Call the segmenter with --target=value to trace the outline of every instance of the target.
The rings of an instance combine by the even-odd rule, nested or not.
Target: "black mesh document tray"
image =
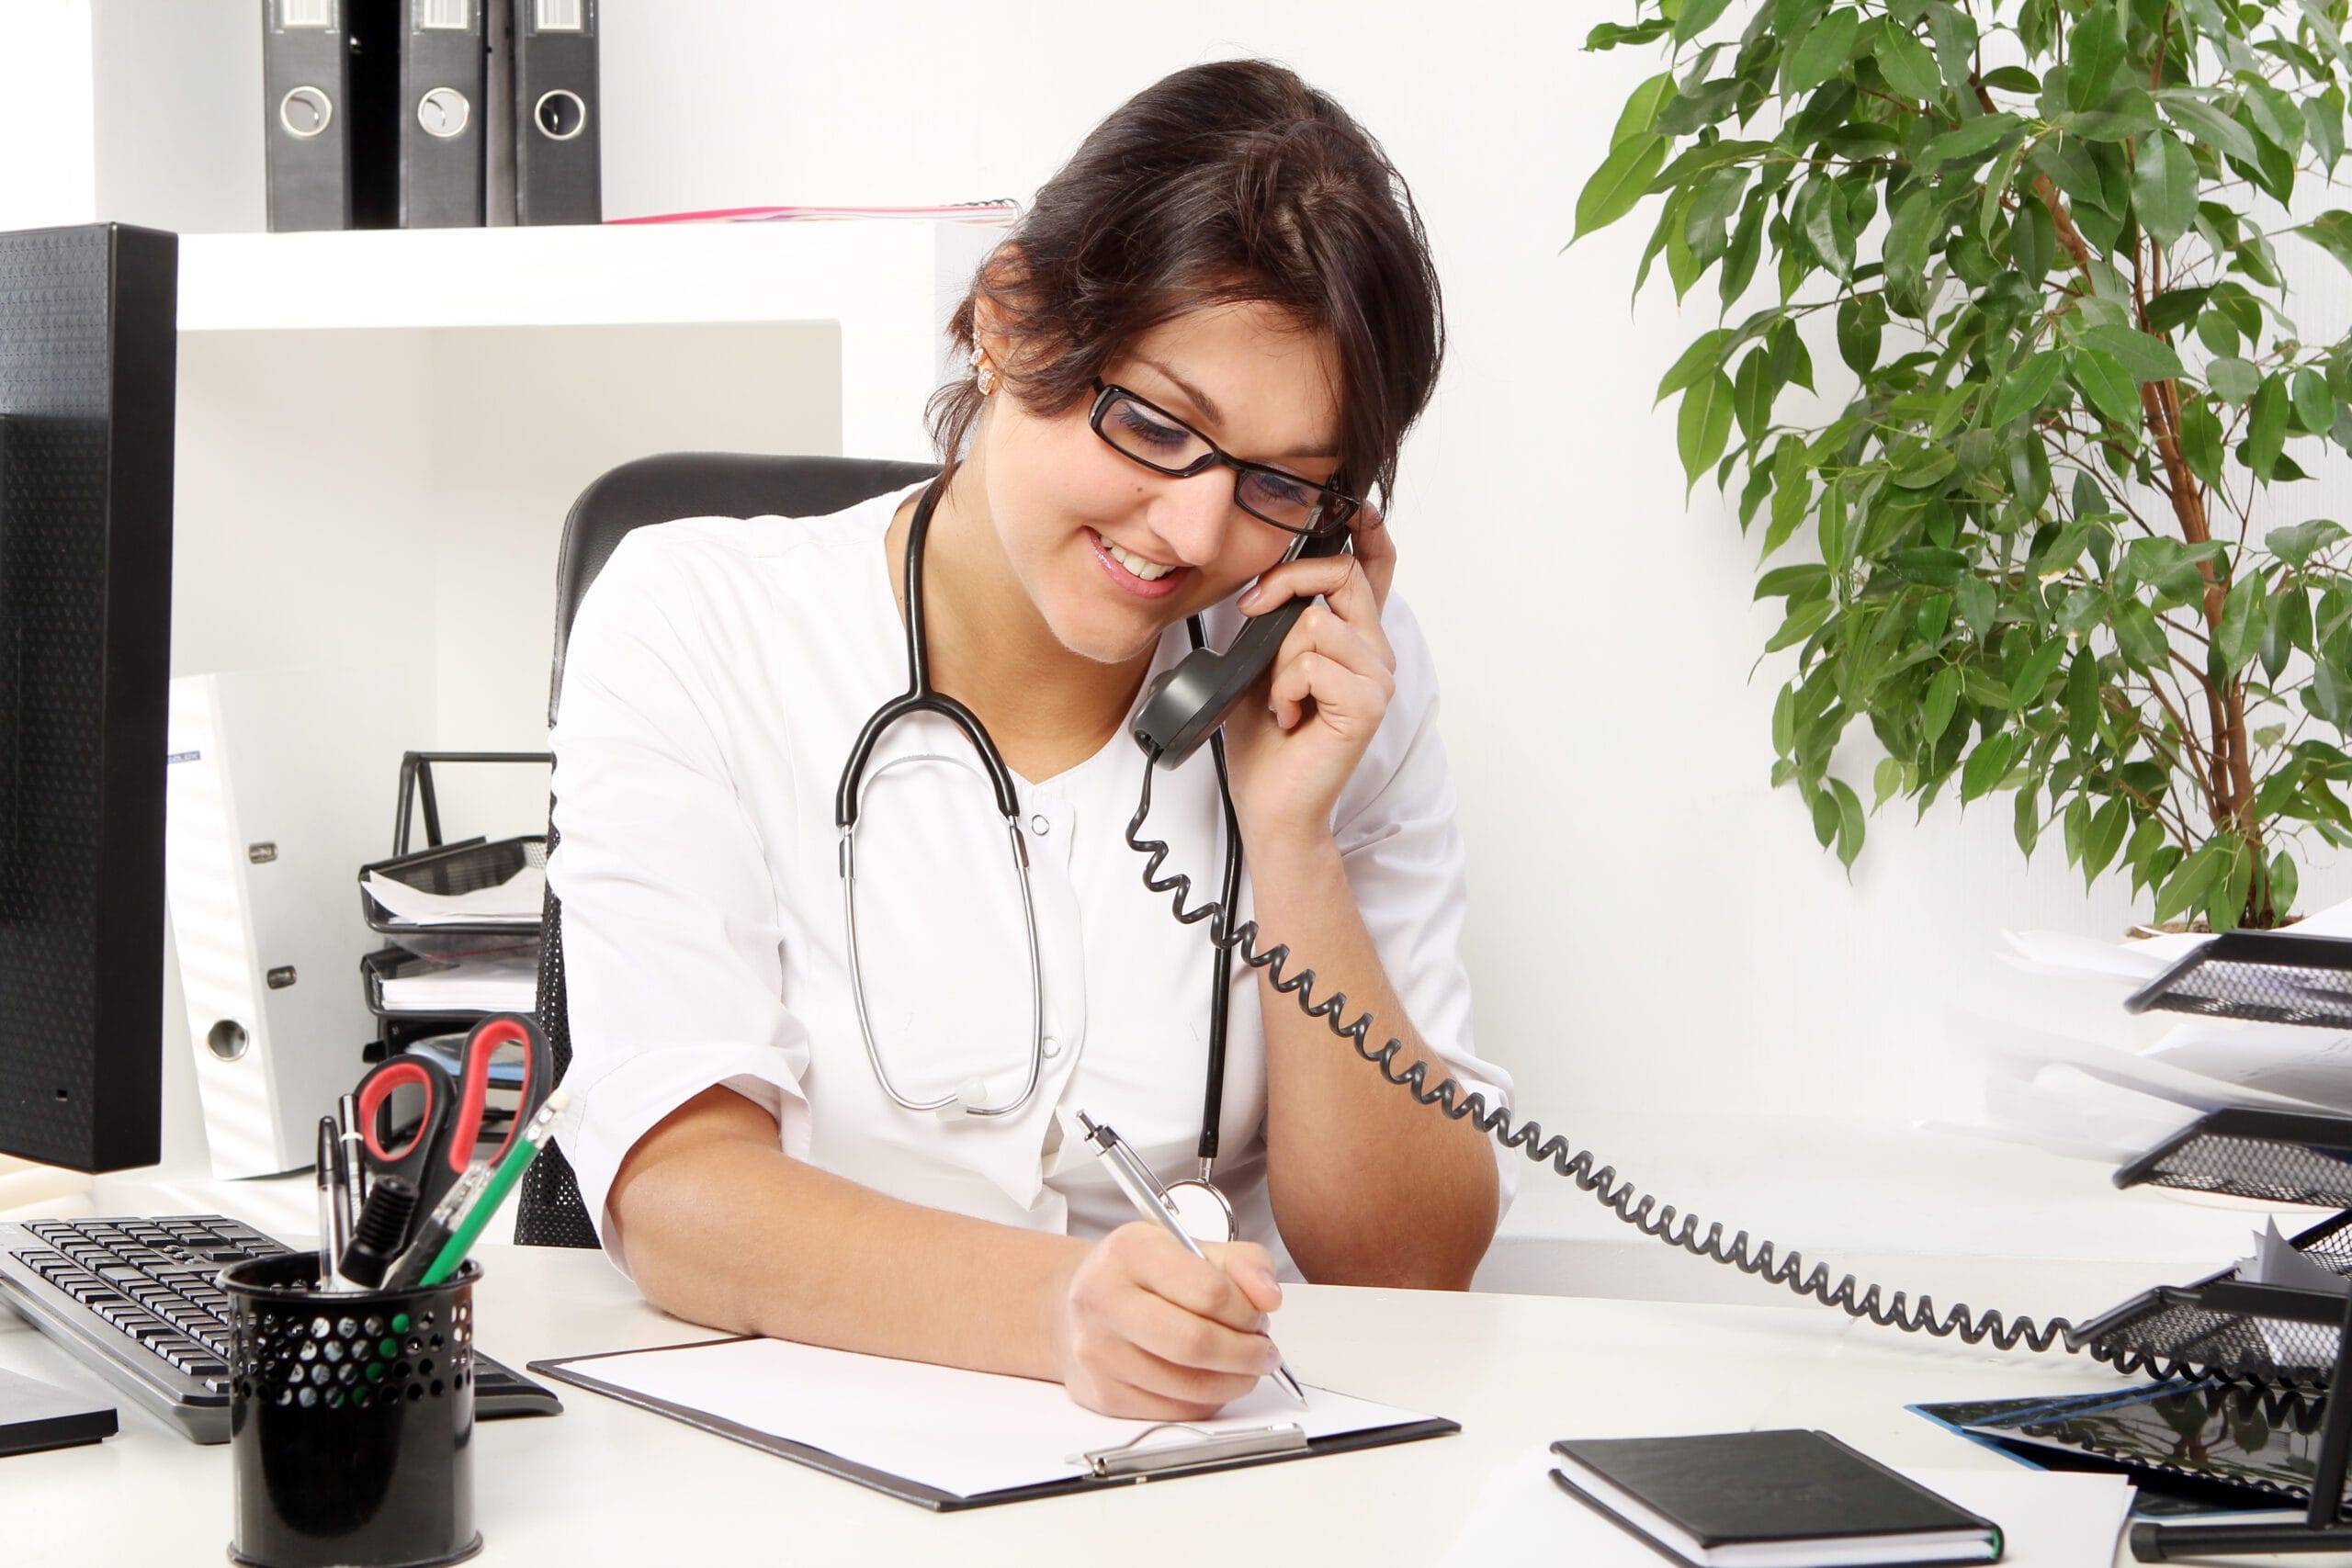
[[[2225,1109],[2212,1112],[2118,1170],[2113,1179],[2118,1187],[2150,1185],[2199,1190],[2264,1201],[2340,1208],[2352,1207],[2352,1118],[2255,1109]]]
[[[2352,940],[2272,932],[2237,931],[2218,935],[2125,1001],[2128,1011],[2167,1010],[2209,1017],[2343,1029],[2352,1027]]]
[[[2325,1389],[2337,1359],[2344,1307],[2342,1295],[2239,1282],[2233,1267],[2189,1285],[2158,1287],[2132,1298],[2069,1333],[2068,1347],[2109,1362],[2203,1369],[2230,1378],[2272,1385]],[[2293,1236],[2290,1245],[2339,1278],[2352,1279],[2352,1213],[2342,1213]]]

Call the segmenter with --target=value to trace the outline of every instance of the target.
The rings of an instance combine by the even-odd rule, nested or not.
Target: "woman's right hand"
[[[1163,1420],[1204,1419],[1248,1392],[1278,1364],[1279,1356],[1267,1333],[1268,1314],[1282,1303],[1271,1255],[1255,1244],[1204,1245],[1211,1261],[1197,1259],[1156,1224],[1139,1222],[1119,1227],[1086,1250],[1069,1279],[1056,1316],[1056,1346],[1060,1379],[1078,1403],[1106,1415]]]

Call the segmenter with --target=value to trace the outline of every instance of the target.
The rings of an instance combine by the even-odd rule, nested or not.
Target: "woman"
[[[1473,1126],[1417,1104],[1249,966],[1218,976],[1205,924],[1179,924],[1124,837],[1148,765],[1126,731],[1148,679],[1186,651],[1188,616],[1222,648],[1247,618],[1306,598],[1266,680],[1225,726],[1232,807],[1248,855],[1238,910],[1350,1001],[1415,1059],[1496,1100],[1509,1083],[1472,1055],[1460,953],[1463,864],[1426,648],[1388,587],[1396,555],[1366,492],[1389,492],[1401,435],[1427,401],[1441,355],[1437,291],[1416,213],[1377,146],[1331,101],[1272,64],[1238,61],[1181,71],[1126,103],[1089,138],[983,270],[953,325],[974,372],[933,400],[943,478],[820,519],[688,520],[632,533],[586,595],[571,637],[560,712],[552,885],[563,902],[575,1110],[561,1136],[605,1246],[656,1304],[702,1324],[1059,1382],[1091,1408],[1159,1419],[1210,1414],[1271,1370],[1279,1271],[1319,1280],[1466,1287],[1508,1195],[1509,1167]],[[1169,1182],[1213,1164],[1241,1237],[1198,1258],[1136,1216],[1077,1130],[1079,1112],[1110,1123]],[[913,544],[931,684],[975,715],[1012,775],[1022,871],[965,734],[929,713],[890,726],[858,777],[842,767],[869,716],[909,686],[906,584]],[[1227,838],[1215,764],[1204,754],[1158,774],[1148,829],[1208,898]],[[836,786],[858,802],[854,911],[844,912]],[[1354,553],[1291,558],[1306,537],[1346,527]]]

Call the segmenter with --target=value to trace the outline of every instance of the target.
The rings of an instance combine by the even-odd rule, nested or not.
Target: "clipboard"
[[[650,1393],[599,1363],[736,1346],[789,1343],[738,1336],[634,1351],[616,1351],[531,1361],[529,1370],[934,1511],[955,1511],[1134,1484],[1141,1482],[1304,1459],[1447,1435],[1461,1430],[1453,1420],[1367,1405],[1385,1414],[1371,1424],[1312,1435],[1297,1421],[1250,1419],[1197,1423],[1112,1422],[1069,1407],[1084,1422],[1136,1429],[1120,1441],[1086,1445],[1048,1457],[1077,1472],[1033,1482],[962,1492],[769,1430],[730,1414]],[[794,1355],[841,1358],[889,1369],[894,1375],[995,1381],[996,1376],[794,1346]],[[1054,1399],[1067,1398],[1059,1390],[1022,1378],[1003,1381],[1051,1391]]]

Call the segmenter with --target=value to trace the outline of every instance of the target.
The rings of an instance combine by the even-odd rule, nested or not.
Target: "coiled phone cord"
[[[1770,1239],[1753,1245],[1745,1230],[1724,1241],[1722,1223],[1707,1224],[1702,1235],[1700,1218],[1663,1203],[1558,1134],[1547,1139],[1532,1118],[1514,1123],[1509,1106],[1487,1107],[1482,1092],[1465,1092],[1451,1076],[1430,1089],[1428,1063],[1418,1060],[1400,1073],[1395,1065],[1404,1044],[1395,1036],[1376,1049],[1368,1043],[1373,1017],[1368,1010],[1343,1024],[1347,995],[1338,990],[1319,1002],[1312,998],[1313,969],[1284,975],[1290,951],[1285,943],[1261,953],[1255,920],[1232,924],[1224,903],[1213,901],[1187,909],[1193,880],[1184,874],[1159,874],[1170,852],[1167,842],[1140,837],[1151,803],[1156,758],[1147,762],[1139,804],[1124,834],[1128,847],[1148,857],[1142,878],[1149,892],[1171,894],[1170,910],[1182,924],[1207,921],[1211,942],[1267,974],[1276,990],[1291,994],[1306,1015],[1321,1019],[1391,1083],[1410,1091],[1420,1103],[1438,1106],[1452,1119],[1470,1118],[1498,1143],[1576,1182],[1617,1217],[1655,1239],[1789,1289],[1794,1293],[1883,1326],[2010,1349],[2021,1344],[2037,1353],[2059,1347],[2079,1352],[2070,1320],[1974,1312],[1963,1302],[1938,1314],[1931,1297],[1922,1295],[1915,1304],[1904,1291],[1884,1298],[1878,1283],[1863,1286],[1849,1273],[1833,1286],[1826,1264],[1806,1265],[1794,1248],[1782,1254]],[[2159,1378],[2193,1375],[2193,1364],[2133,1349],[2109,1348],[2091,1352],[2126,1375],[2144,1369]]]

